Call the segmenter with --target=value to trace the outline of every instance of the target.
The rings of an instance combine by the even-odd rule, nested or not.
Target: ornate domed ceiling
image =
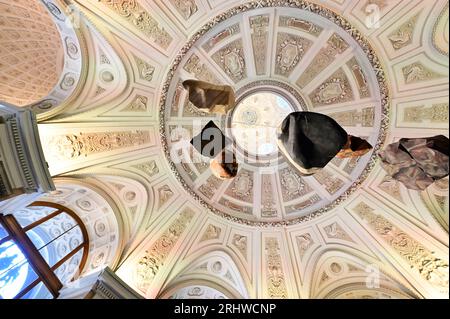
[[[289,7],[289,2],[277,1],[276,8],[255,3],[230,10],[200,29],[182,50],[180,57],[171,68],[170,85],[165,88],[161,121],[168,146],[167,153],[176,174],[187,190],[215,213],[251,224],[271,224],[297,222],[312,213],[324,212],[337,204],[359,185],[373,166],[374,151],[360,158],[342,160],[334,159],[321,173],[302,178],[278,151],[276,145],[276,129],[286,115],[295,110],[319,112],[333,117],[351,134],[366,138],[377,150],[384,138],[388,108],[388,94],[383,72],[374,51],[360,33],[349,22],[321,6],[301,4],[294,8]],[[200,159],[188,141],[211,119],[237,143],[240,170],[237,177],[230,181],[221,181],[212,174],[208,164]],[[226,116],[214,118],[196,111],[180,83],[189,77],[218,84],[224,83],[232,86],[236,92],[238,106]],[[269,147],[270,151],[253,149]]]
[[[448,135],[448,18],[448,5],[446,0],[389,1],[323,0],[305,1],[179,0],[72,0],[78,37],[86,55],[81,72],[75,68],[80,83],[63,108],[51,108],[52,113],[39,123],[39,132],[50,171],[62,189],[67,178],[103,195],[113,209],[119,225],[119,254],[113,268],[122,279],[146,298],[170,297],[329,298],[373,297],[378,298],[415,298],[448,297],[448,177],[422,192],[409,190],[386,174],[376,159],[375,151],[403,137]],[[326,114],[336,119],[349,133],[367,138],[375,148],[372,153],[354,160],[334,160],[320,173],[307,177],[299,176],[278,152],[274,142],[275,129],[283,117],[292,110],[309,110]],[[192,161],[194,153],[190,146],[178,148],[212,119],[235,143],[241,166],[238,177],[231,181],[215,180],[205,163]],[[197,112],[187,100],[180,81],[191,78],[231,85],[236,92],[238,105],[227,117],[213,117]],[[368,273],[374,273],[379,280],[377,288],[367,286]],[[65,6],[54,0],[41,0],[58,5],[62,12]],[[88,204],[73,203],[83,210]]]
[[[0,100],[21,106],[33,103],[48,95],[53,88],[58,82],[63,69],[64,59],[64,51],[61,37],[56,25],[43,3],[39,1],[21,0],[14,1],[2,0],[0,6]]]

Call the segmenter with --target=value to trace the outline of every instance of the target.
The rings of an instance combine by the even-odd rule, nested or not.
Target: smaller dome
[[[36,102],[47,96],[57,84],[64,68],[64,51],[62,41],[57,27],[50,14],[41,1],[31,0],[0,0],[0,100],[19,106],[25,106]]]

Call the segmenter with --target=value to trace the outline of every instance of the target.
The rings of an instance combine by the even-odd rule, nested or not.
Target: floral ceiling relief
[[[267,283],[267,290],[269,298],[281,299],[285,299],[289,297],[288,294],[284,277],[282,261],[280,254],[280,249],[279,244],[277,238],[271,237],[265,238],[265,246],[266,268],[267,273],[266,277]]]
[[[310,96],[314,106],[320,106],[341,103],[351,101],[355,98],[348,78],[343,70],[338,70],[314,91]]]
[[[442,294],[448,294],[449,274],[449,270],[448,261],[439,257],[433,252],[425,247],[420,243],[395,225],[383,216],[381,214],[377,214],[375,210],[365,203],[361,202],[353,209],[368,225],[372,230],[404,259],[414,271],[419,273],[421,277],[437,288]]]
[[[61,159],[76,159],[79,157],[86,157],[93,154],[115,150],[134,146],[143,145],[149,143],[151,139],[149,131],[136,130],[136,131],[103,132],[86,134],[87,133],[72,134],[56,136],[51,137],[49,143],[52,145],[56,155]]]
[[[278,35],[277,45],[278,51],[276,55],[276,73],[288,77],[291,71],[295,68],[300,61],[303,56],[311,46],[312,41],[296,36],[285,33],[280,32]]]
[[[170,0],[170,2],[174,5],[178,12],[182,15],[185,20],[187,20],[192,16],[198,11],[198,7],[196,1],[194,0]]]
[[[155,277],[163,266],[169,254],[196,214],[189,209],[186,209],[173,221],[159,239],[146,251],[144,256],[139,259],[136,270],[136,281],[139,285],[138,289],[145,293]]]
[[[131,26],[149,38],[155,44],[162,49],[167,50],[171,44],[173,40],[172,36],[160,24],[138,1],[134,0],[115,1],[111,0],[99,0],[101,3],[110,8],[124,20],[128,22]]]

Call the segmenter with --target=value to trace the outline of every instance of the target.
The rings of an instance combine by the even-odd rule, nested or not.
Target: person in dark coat
[[[421,191],[425,189],[437,180],[441,179],[449,175],[449,139],[441,134],[436,136],[420,138],[401,138],[398,142],[387,145],[386,148],[378,153],[381,160],[381,165],[389,175],[403,184],[406,188]]]

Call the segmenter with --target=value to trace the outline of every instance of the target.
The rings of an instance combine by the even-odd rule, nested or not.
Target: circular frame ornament
[[[162,148],[171,170],[186,191],[205,208],[211,212],[229,221],[250,226],[263,227],[283,227],[309,221],[324,214],[342,203],[363,183],[375,166],[377,161],[377,153],[385,143],[386,133],[389,126],[390,95],[385,73],[381,63],[369,41],[346,19],[331,10],[320,5],[301,0],[261,0],[251,1],[234,7],[215,17],[198,30],[183,47],[176,56],[170,67],[163,85],[160,101],[159,118],[159,128],[161,136]],[[378,82],[381,108],[381,122],[377,141],[374,146],[371,158],[362,172],[346,191],[331,203],[306,215],[287,220],[271,221],[250,220],[234,216],[221,211],[204,201],[186,182],[177,170],[175,163],[171,160],[166,131],[166,105],[170,86],[175,75],[183,60],[193,46],[210,30],[222,22],[235,16],[252,10],[271,7],[279,7],[300,9],[323,17],[341,28],[357,42],[364,53],[372,68]]]

